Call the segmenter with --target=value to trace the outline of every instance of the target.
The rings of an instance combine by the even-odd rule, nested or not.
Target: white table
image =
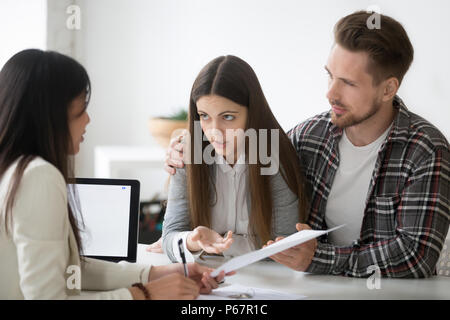
[[[226,282],[239,284],[252,287],[263,288],[307,296],[308,299],[367,299],[371,300],[376,299],[450,299],[450,277],[439,276],[423,279],[397,279],[381,278],[381,288],[369,290],[367,284],[367,279],[353,278],[340,276],[318,275],[294,271],[273,261],[261,261],[238,270],[236,275],[225,278]],[[147,245],[138,244],[137,263],[159,265],[163,265],[171,263],[166,255],[146,252]],[[223,258],[216,257],[204,263],[212,267],[216,267],[223,263]]]

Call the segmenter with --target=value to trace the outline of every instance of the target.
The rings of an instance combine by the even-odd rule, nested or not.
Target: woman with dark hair
[[[86,110],[89,100],[91,89],[89,78],[84,68],[76,60],[58,53],[31,49],[19,52],[8,61],[0,72],[0,255],[0,299],[63,299],[68,298],[99,299],[193,299],[200,293],[209,293],[223,278],[223,274],[213,280],[209,275],[210,269],[194,264],[188,264],[190,278],[184,278],[181,264],[149,267],[126,263],[114,263],[87,258],[81,259],[80,222],[74,218],[75,209],[69,205],[77,201],[68,201],[67,183],[73,176],[73,155],[78,153],[85,129],[90,120]],[[81,286],[68,280],[78,268]],[[105,292],[80,296],[80,288]]]
[[[297,155],[290,141],[271,112],[256,75],[251,67],[240,58],[228,55],[215,58],[201,70],[193,85],[190,97],[189,120],[189,129],[185,139],[184,157],[185,169],[178,169],[170,181],[167,208],[163,225],[162,248],[172,261],[181,261],[175,249],[179,239],[183,238],[190,261],[194,261],[194,254],[203,251],[207,253],[234,256],[259,248],[269,240],[278,236],[286,236],[297,231],[296,224],[307,220],[309,206],[305,181]],[[271,150],[270,158],[280,170],[270,170],[264,150]],[[157,250],[157,243],[148,250]]]

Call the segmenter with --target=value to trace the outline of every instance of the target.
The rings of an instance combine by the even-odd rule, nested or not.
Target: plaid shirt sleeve
[[[357,277],[363,277],[368,276],[372,273],[367,268],[372,265],[378,265],[383,276],[399,278],[421,278],[433,275],[437,261],[449,228],[450,194],[449,178],[450,174],[450,157],[448,145],[440,146],[424,156],[409,176],[404,189],[398,197],[398,204],[396,212],[396,237],[359,246],[345,247],[338,247],[326,242],[319,242],[314,258],[307,271],[314,273],[342,275]]]

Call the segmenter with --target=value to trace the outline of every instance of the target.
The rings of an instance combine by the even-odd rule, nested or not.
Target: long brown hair
[[[201,70],[194,83],[191,91],[188,121],[190,137],[190,151],[188,155],[190,162],[186,164],[188,195],[191,227],[204,226],[211,227],[211,207],[214,203],[215,193],[215,188],[211,174],[211,168],[202,160],[200,164],[196,164],[194,158],[195,148],[201,148],[201,155],[210,142],[206,139],[200,144],[196,142],[194,128],[196,121],[200,121],[196,103],[202,96],[217,95],[228,99],[240,105],[248,108],[248,113],[246,129],[279,129],[279,137],[280,172],[291,191],[298,196],[298,214],[299,222],[306,222],[309,212],[309,204],[305,179],[296,151],[272,113],[263,93],[261,86],[253,69],[244,61],[237,57],[229,55],[219,57],[211,61]],[[249,173],[249,188],[251,199],[251,213],[249,213],[249,226],[260,242],[259,245],[272,238],[272,212],[273,206],[270,176],[260,174],[263,165],[258,154],[256,164],[248,164]],[[248,160],[248,144],[246,144],[246,155]],[[268,151],[271,143],[269,134],[268,141]]]
[[[4,177],[5,173],[12,164],[18,161],[6,197],[6,203],[1,204],[0,213],[4,214],[3,220],[6,234],[8,234],[11,220],[15,197],[19,188],[21,179],[28,164],[37,157],[41,157],[56,167],[60,172],[67,183],[73,176],[74,168],[73,157],[69,157],[69,152],[73,149],[69,127],[68,112],[70,102],[81,94],[86,93],[86,108],[90,95],[90,81],[86,71],[80,64],[70,57],[55,52],[30,49],[21,51],[12,57],[4,66],[0,73],[0,180]],[[82,248],[77,220],[72,209],[68,202],[68,213],[71,226],[74,232],[80,254]],[[69,202],[76,203],[69,198]]]

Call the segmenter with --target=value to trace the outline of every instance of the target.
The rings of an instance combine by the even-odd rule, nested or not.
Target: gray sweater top
[[[187,231],[191,231],[190,227],[189,206],[187,196],[187,192],[186,173],[184,169],[177,169],[176,174],[172,176],[169,185],[167,206],[164,218],[162,234],[162,243],[163,249],[172,262],[176,260],[173,250],[173,240],[180,232]],[[270,176],[273,203],[272,224],[272,233],[273,239],[279,236],[285,237],[296,232],[295,224],[299,222],[298,207],[298,198],[289,188],[279,172],[277,174]],[[250,208],[251,201],[250,196],[250,192],[247,192],[247,203],[249,215],[251,211]],[[215,177],[216,164],[211,164],[212,177]],[[223,194],[217,194],[218,197],[227,196]],[[237,236],[233,234],[233,239]]]

